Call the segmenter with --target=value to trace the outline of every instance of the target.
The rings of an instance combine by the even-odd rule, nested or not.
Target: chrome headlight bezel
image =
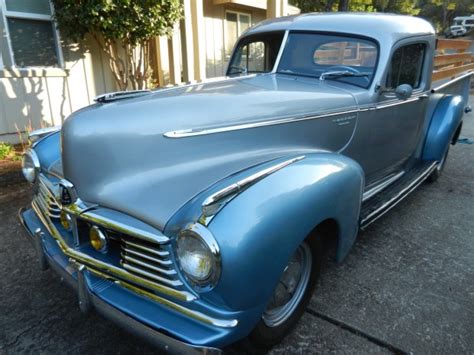
[[[33,149],[29,149],[23,156],[22,163],[22,171],[23,175],[28,182],[32,184],[36,182],[40,169],[40,162],[38,157],[36,153]]]
[[[213,235],[207,228],[200,224],[196,223],[189,226],[179,232],[176,238],[175,243],[176,260],[177,260],[180,270],[191,285],[199,291],[210,290],[216,285],[220,277],[221,271],[221,256],[219,247]],[[209,257],[211,267],[208,275],[204,278],[199,278],[192,274],[183,266],[181,253],[189,253],[190,251],[182,250],[183,246],[181,242],[185,238],[194,238],[206,249]]]

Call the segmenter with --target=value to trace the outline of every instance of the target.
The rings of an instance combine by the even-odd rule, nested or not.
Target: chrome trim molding
[[[464,74],[445,83],[444,83],[437,87],[431,89],[431,93],[435,93],[455,83],[455,82],[460,81],[464,79],[473,75],[474,75],[474,71],[470,71]]]
[[[377,104],[374,108],[375,109],[382,109],[395,106],[401,105],[412,102],[422,99],[425,99],[428,92],[423,92],[416,95],[414,95],[409,98],[405,100],[401,100],[397,99],[388,101],[389,102]]]
[[[238,130],[258,128],[262,127],[312,120],[340,115],[364,112],[371,110],[376,110],[406,104],[417,100],[424,99],[429,92],[429,91],[425,92],[422,92],[406,100],[393,100],[373,106],[364,106],[354,109],[347,109],[339,111],[329,112],[316,115],[306,115],[294,117],[279,118],[257,122],[240,124],[228,126],[223,126],[214,128],[192,129],[187,129],[164,132],[163,137],[174,139],[213,134],[229,132]]]
[[[74,260],[70,260],[78,267],[84,266],[88,271],[97,276],[110,280],[119,285],[135,293],[146,297],[162,305],[172,309],[184,315],[207,324],[223,328],[231,328],[238,325],[238,320],[234,319],[217,319],[209,316],[198,311],[192,310],[161,297],[155,294],[136,287],[136,286],[124,281],[111,278],[110,275],[105,274],[98,270],[91,268],[86,265],[81,264]]]
[[[220,190],[207,197],[202,204],[202,213],[198,221],[205,226],[207,226],[215,215],[224,207],[224,205],[241,192],[250,186],[256,183],[262,179],[291,164],[306,158],[302,155],[272,166],[247,177]]]
[[[404,175],[405,171],[399,171],[401,172],[395,174],[388,179],[379,184],[363,193],[362,203],[363,202],[364,202],[372,197],[384,189]]]
[[[286,30],[283,37],[282,42],[281,44],[272,70],[271,73],[276,73],[281,60],[282,55],[286,46],[287,41],[289,33],[289,30]]]
[[[386,202],[376,210],[372,212],[362,220],[360,222],[360,227],[362,230],[375,221],[381,217],[390,210],[394,207],[406,197],[414,190],[425,180],[427,179],[432,172],[437,168],[438,162],[434,161],[423,173],[419,175],[417,179],[413,180],[411,184],[406,187],[402,190],[396,195]]]
[[[35,130],[29,133],[28,136],[29,139],[32,143],[31,147],[33,148],[44,138],[61,130],[61,126],[54,126],[52,127],[48,127]]]
[[[238,130],[257,128],[269,126],[317,119],[321,118],[353,113],[358,113],[360,109],[351,109],[342,111],[332,112],[316,115],[311,115],[296,117],[275,119],[264,121],[236,125],[205,129],[190,129],[171,131],[164,133],[163,136],[167,138],[182,138],[227,132]]]
[[[123,269],[114,266],[93,258],[88,255],[83,253],[68,246],[52,222],[45,216],[40,208],[34,200],[32,203],[32,208],[50,234],[56,241],[62,252],[69,257],[85,265],[105,272],[117,280],[125,280],[149,289],[168,295],[182,301],[192,301],[196,299],[196,296],[186,291],[180,291],[147,280],[136,276]]]
[[[122,223],[99,215],[92,210],[87,210],[76,215],[77,211],[72,212],[79,218],[106,228],[141,239],[154,243],[163,244],[169,242],[170,239],[166,236],[162,235],[158,235],[138,228],[129,226]]]
[[[155,243],[163,244],[169,242],[169,238],[161,234],[159,235],[134,227],[129,226],[122,223],[100,215],[94,212],[94,208],[99,207],[97,204],[87,205],[78,197],[73,184],[65,179],[63,179],[59,182],[61,202],[62,204],[62,199],[63,189],[66,189],[71,199],[71,203],[61,205],[62,209],[66,212],[76,217],[103,227],[144,240]]]
[[[100,103],[104,103],[123,99],[132,98],[140,96],[151,93],[153,91],[146,89],[142,90],[136,90],[122,91],[106,93],[97,96],[92,100]]]
[[[142,250],[148,252],[149,254],[153,254],[158,256],[159,257],[165,257],[169,256],[169,252],[165,251],[160,251],[149,248],[142,245],[131,242],[124,239],[123,242],[125,244],[128,246],[134,247],[134,248]]]

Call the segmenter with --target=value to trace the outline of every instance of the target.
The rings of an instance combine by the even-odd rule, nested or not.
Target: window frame
[[[0,8],[5,28],[5,34],[8,50],[8,55],[12,65],[8,67],[13,69],[24,70],[39,68],[44,69],[64,69],[64,61],[58,28],[53,20],[54,8],[50,0],[48,0],[51,11],[51,15],[48,15],[7,10],[6,4],[5,0],[0,0]],[[50,22],[53,28],[53,33],[58,63],[58,67],[44,66],[34,66],[20,67],[16,65],[11,41],[10,32],[8,25],[8,19],[11,18],[42,21]],[[0,55],[0,69],[6,68],[5,66]]]
[[[383,86],[388,89],[387,83],[389,76],[393,58],[395,53],[399,50],[412,45],[420,45],[420,44],[424,46],[423,55],[421,59],[421,66],[419,72],[419,77],[418,86],[413,88],[413,94],[421,93],[423,91],[423,87],[426,86],[425,70],[426,64],[427,53],[429,49],[429,45],[426,41],[420,40],[412,40],[412,41],[400,43],[396,46],[393,47],[390,56],[387,66],[384,80],[383,81]],[[396,86],[395,88],[389,88],[391,89],[396,90]],[[402,84],[399,83],[397,86]],[[395,96],[394,94],[391,96]]]
[[[252,17],[251,13],[241,12],[242,11],[229,10],[225,10],[224,17],[224,37],[223,35],[224,43],[224,56],[225,60],[227,60],[231,58],[234,51],[236,44],[240,41],[238,41],[242,33],[240,30],[240,16],[243,15],[248,17],[249,19],[249,28],[252,27]],[[235,42],[232,48],[228,50],[231,54],[227,55],[227,50],[226,46],[228,38],[228,25],[227,14],[229,13],[237,15],[237,37]]]

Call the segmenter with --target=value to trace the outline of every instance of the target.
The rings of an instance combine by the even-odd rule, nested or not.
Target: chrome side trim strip
[[[100,277],[108,279],[113,281],[117,284],[135,293],[151,299],[164,306],[172,309],[184,315],[202,322],[208,324],[218,327],[226,328],[230,328],[234,327],[238,325],[238,320],[234,319],[217,319],[209,316],[198,311],[191,310],[185,307],[170,301],[155,294],[146,291],[136,287],[124,281],[119,280],[111,279],[109,275],[103,273],[95,269],[85,266],[88,271]],[[76,263],[79,267],[82,264]]]
[[[400,171],[399,173],[395,174],[388,179],[363,193],[362,203],[363,202],[364,202],[384,189],[404,175],[405,171]]]
[[[382,103],[375,106],[362,106],[358,108],[332,112],[329,112],[316,115],[307,115],[296,117],[279,118],[257,122],[212,128],[204,129],[187,129],[164,132],[163,137],[175,139],[214,134],[246,129],[250,129],[276,125],[298,122],[336,116],[340,115],[356,113],[387,108],[405,104],[427,98],[428,91],[426,92],[422,92],[406,100],[391,100],[386,103]]]
[[[375,106],[375,109],[382,109],[397,106],[416,101],[423,97],[424,93],[414,96],[402,101],[397,99],[393,101],[390,101],[386,103],[382,103]]]
[[[364,218],[360,223],[360,228],[365,229],[369,225],[381,217],[399,203],[421,184],[425,180],[426,180],[433,170],[437,168],[438,162],[434,161],[422,174],[409,185],[394,196],[377,209]]]
[[[192,301],[196,299],[196,296],[186,291],[180,291],[143,279],[132,274],[125,270],[93,258],[88,255],[69,247],[55,227],[43,213],[34,200],[32,203],[32,208],[47,230],[55,240],[63,253],[76,261],[86,265],[86,266],[101,270],[109,275],[109,279],[112,277],[116,279],[126,280],[135,284],[170,296],[182,301]]]
[[[305,158],[305,155],[293,158],[272,166],[247,177],[237,182],[232,184],[225,188],[218,191],[206,198],[202,204],[202,213],[199,219],[200,223],[206,226],[209,224],[211,219],[221,210],[223,206],[243,190],[256,183],[264,178],[289,165]]]
[[[227,132],[231,131],[263,127],[282,124],[297,122],[335,116],[339,115],[355,113],[359,112],[359,109],[352,109],[343,111],[333,112],[323,114],[288,118],[283,118],[264,121],[237,125],[206,129],[193,129],[170,131],[163,134],[165,138],[181,138],[197,136]]]
[[[473,75],[474,75],[474,71],[470,71],[458,77],[440,85],[441,86],[436,87],[431,89],[431,93],[436,93],[436,92],[445,88],[455,83],[455,82],[460,81],[464,79]]]

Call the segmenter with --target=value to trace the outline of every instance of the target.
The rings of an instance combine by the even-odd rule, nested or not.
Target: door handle
[[[425,93],[426,94],[422,94],[417,97],[420,99],[425,99],[429,98],[429,94]]]

